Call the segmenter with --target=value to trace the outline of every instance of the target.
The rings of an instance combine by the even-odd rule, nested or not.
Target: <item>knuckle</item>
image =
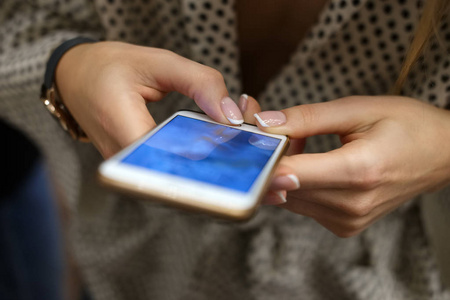
[[[210,84],[213,86],[220,84],[224,82],[224,78],[222,74],[217,70],[213,68],[208,67],[204,67],[202,74],[201,72],[202,81],[206,83],[206,84]]]
[[[369,153],[369,155],[358,155],[357,159],[353,154],[353,157],[348,159],[351,165],[350,169],[350,173],[348,177],[350,182],[349,183],[352,187],[363,190],[371,190],[375,188],[381,184],[383,179],[383,171],[380,162],[376,158],[376,156],[372,155],[368,152],[364,150],[364,153]]]
[[[161,63],[168,64],[178,63],[184,60],[186,60],[187,59],[183,57],[170,50],[161,48],[146,48],[145,51],[145,56],[147,60],[153,64],[154,63],[160,62]],[[143,64],[139,55],[136,55],[137,60],[134,62],[136,63]]]
[[[361,96],[349,95],[351,96],[346,96],[339,99],[340,101],[348,103],[351,103],[355,101],[359,101],[361,98]]]
[[[161,48],[158,48],[157,50],[159,54],[160,55],[164,57],[166,57],[170,59],[172,59],[176,57],[180,57],[176,53],[170,50]]]
[[[343,225],[344,230],[348,232],[349,233],[353,233],[353,235],[360,232],[365,229],[367,225],[366,223],[366,219],[362,217],[354,217],[356,218],[351,218],[347,219],[345,223]]]
[[[347,238],[355,236],[362,232],[367,226],[366,221],[361,218],[351,218],[340,224],[334,228],[333,228],[332,232],[339,237],[343,238]]]
[[[188,91],[188,96],[198,102],[201,98],[200,95],[210,92],[216,93],[218,91],[225,89],[225,83],[224,78],[220,72],[215,69],[205,66],[201,66],[195,73],[195,78],[194,83],[201,83],[202,90],[200,89],[198,84],[190,84]]]
[[[311,124],[311,125],[315,124],[319,117],[319,115],[314,105],[301,105],[303,106],[299,106],[300,120],[302,120],[303,124],[306,125]]]
[[[319,218],[314,218],[317,222],[323,226],[335,235],[341,238],[347,238],[355,236],[359,234],[367,228],[368,224],[367,219],[359,218],[348,218],[344,220],[334,221],[325,220],[323,217],[317,217]]]
[[[362,231],[360,230],[356,230],[338,229],[340,230],[336,230],[332,232],[337,236],[341,238],[349,238],[357,235]]]
[[[355,199],[351,201],[347,201],[346,203],[341,206],[342,211],[348,215],[355,218],[361,218],[366,216],[370,214],[374,208],[374,206],[370,200],[371,199],[365,199],[360,197],[359,199]]]

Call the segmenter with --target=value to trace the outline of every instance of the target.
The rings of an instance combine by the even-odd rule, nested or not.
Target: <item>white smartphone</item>
[[[260,199],[266,191],[270,177],[277,163],[287,148],[290,140],[285,136],[265,133],[253,125],[228,126],[212,121],[206,114],[190,111],[179,111],[142,138],[101,164],[98,171],[100,180],[105,185],[149,199],[160,200],[174,205],[205,212],[232,219],[247,219],[253,214]]]

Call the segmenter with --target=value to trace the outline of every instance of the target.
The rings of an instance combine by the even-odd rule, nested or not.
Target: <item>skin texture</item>
[[[287,202],[279,206],[294,212],[313,218],[338,236],[347,237],[358,234],[379,219],[418,194],[437,190],[450,183],[450,116],[450,112],[407,97],[383,96],[374,97],[364,96],[353,96],[324,103],[296,106],[282,111],[286,117],[286,123],[272,127],[259,127],[266,132],[286,134],[296,139],[304,139],[310,136],[322,134],[338,134],[344,146],[330,152],[317,154],[294,154],[284,157],[277,171],[277,176],[291,174],[296,175],[302,185],[299,189],[290,191],[287,195]],[[288,190],[292,187],[272,184],[272,190]],[[267,202],[274,204],[273,195]]]
[[[221,102],[228,94],[222,75],[215,69],[202,65],[165,50],[138,46],[116,42],[102,42],[93,44],[83,44],[73,48],[62,57],[56,69],[56,84],[59,94],[66,106],[100,152],[105,158],[109,157],[134,141],[157,125],[147,110],[146,102],[160,101],[168,92],[177,91],[193,99],[202,110],[215,120],[226,124],[230,124],[222,109]],[[237,106],[232,101],[239,118],[243,119]]]
[[[354,96],[324,103],[296,106],[282,111],[285,123],[270,127],[259,127],[264,131],[289,135],[292,139],[292,146],[287,156],[283,158],[265,202],[313,218],[338,236],[347,237],[358,234],[379,219],[418,194],[439,189],[450,182],[450,112],[409,98],[389,96],[370,97],[364,96]],[[166,50],[138,46],[115,42],[79,45],[67,52],[60,61],[56,71],[56,84],[62,100],[103,156],[107,158],[131,143],[154,127],[155,123],[147,110],[146,102],[159,101],[170,91],[177,91],[190,97],[212,118],[223,123],[230,124],[222,105],[224,97],[228,95],[222,75],[216,70],[191,61]],[[306,137],[321,134],[338,134],[344,146],[331,152],[318,154],[301,154]],[[240,98],[240,105],[245,122],[256,123],[254,113],[260,112],[260,107],[254,97]],[[299,179],[300,187],[285,180],[277,180],[277,176],[292,175]],[[287,198],[287,203],[282,203],[280,195]],[[264,112],[259,116],[264,120]]]

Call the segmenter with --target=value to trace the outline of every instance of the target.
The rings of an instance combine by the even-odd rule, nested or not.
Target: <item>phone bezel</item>
[[[207,115],[197,112],[184,110],[177,112],[163,122],[154,129],[135,142],[101,164],[98,170],[98,175],[100,182],[109,187],[141,197],[157,200],[186,209],[201,211],[222,217],[241,220],[249,218],[253,214],[260,199],[267,189],[269,180],[275,166],[285,152],[289,143],[289,138],[285,136],[266,133],[262,131],[256,126],[244,123],[238,126],[221,124],[210,119]],[[240,192],[214,185],[138,167],[121,162],[121,160],[132,152],[140,145],[157,132],[178,115],[255,133],[276,138],[281,140],[278,146],[256,179],[248,192]]]

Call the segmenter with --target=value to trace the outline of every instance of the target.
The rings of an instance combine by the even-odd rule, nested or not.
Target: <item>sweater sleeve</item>
[[[71,140],[47,111],[39,99],[40,91],[44,78],[46,63],[53,50],[64,41],[79,36],[102,39],[103,31],[99,17],[92,1],[86,0],[61,1],[55,0],[2,0],[0,4],[0,118],[17,127],[35,142],[49,160],[51,169],[62,170],[61,166],[73,166],[77,168],[76,148]],[[78,172],[74,171],[54,174],[54,178],[63,177],[62,182],[73,182],[63,188],[70,199],[74,200],[77,186],[72,183],[76,180],[67,176],[75,176]]]
[[[45,66],[51,52],[60,44],[66,40],[79,36],[85,36],[99,39],[102,35],[102,30],[99,20],[92,2],[85,0],[70,1],[44,0],[25,1],[5,0],[0,2],[0,116],[16,123],[17,114],[21,115],[20,111],[24,111],[25,107],[33,107],[33,111],[36,112],[36,105],[40,105],[38,98],[45,71]]]

